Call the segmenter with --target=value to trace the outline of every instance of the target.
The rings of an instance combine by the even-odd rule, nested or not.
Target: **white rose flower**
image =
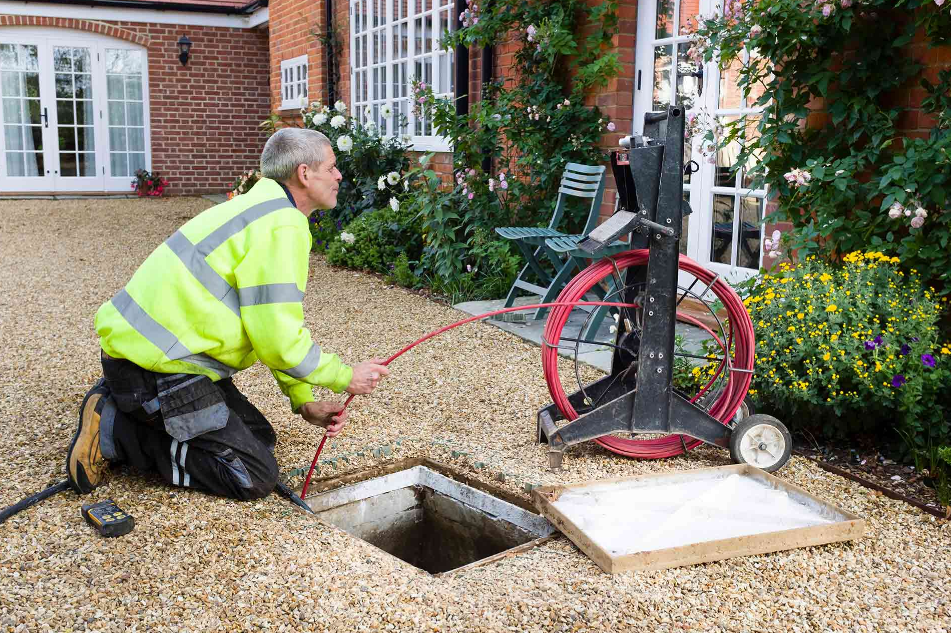
[[[318,113],[313,116],[313,124],[319,126],[324,125],[327,121],[327,115],[323,113]]]
[[[381,108],[381,115],[386,118],[390,118],[393,113],[392,107],[388,104],[384,104]]]
[[[385,185],[386,177],[384,176],[380,176],[377,184],[378,190],[383,190],[385,189]]]
[[[340,150],[344,152],[348,152],[352,149],[353,145],[353,141],[350,137],[346,135],[341,135],[337,140],[337,145]]]
[[[372,121],[368,121],[365,126],[365,130],[367,134],[372,135],[376,132],[376,124]]]
[[[404,179],[403,182],[403,187],[404,191],[408,191],[409,186],[408,179]]]
[[[337,115],[332,118],[330,123],[333,128],[337,129],[343,126],[346,122],[344,117],[340,115]]]
[[[407,144],[407,145],[412,143],[412,139],[411,135],[407,134],[403,134],[405,135],[402,135],[402,140],[403,144]]]
[[[923,208],[920,207],[916,209],[915,213],[916,217],[925,218],[927,217],[927,211]]]
[[[334,108],[335,110],[340,113],[344,113],[347,111],[347,107],[345,103],[341,100],[339,100],[335,103]]]
[[[355,235],[347,232],[342,232],[339,237],[344,242],[348,244],[353,244],[355,240]]]
[[[364,112],[365,117],[369,118],[372,117],[372,109],[369,105],[365,107]]]
[[[399,201],[395,198],[390,198],[389,205],[393,211],[398,211],[399,207]]]
[[[392,171],[387,174],[386,178],[387,182],[391,185],[395,185],[399,182],[400,178],[398,172]]]

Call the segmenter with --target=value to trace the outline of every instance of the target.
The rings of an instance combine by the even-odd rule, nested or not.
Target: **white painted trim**
[[[61,18],[65,16],[92,21],[154,23],[190,26],[203,26],[248,29],[268,21],[268,9],[264,8],[248,16],[212,14],[180,11],[164,11],[144,9],[96,7],[82,6],[80,15],[67,15],[74,10],[65,5],[39,2],[24,2],[12,0],[0,0],[0,14]]]

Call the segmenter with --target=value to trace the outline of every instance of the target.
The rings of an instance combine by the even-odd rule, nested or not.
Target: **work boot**
[[[100,450],[100,420],[103,406],[110,390],[103,385],[105,381],[101,380],[87,392],[80,407],[78,428],[69,446],[67,454],[67,472],[69,483],[78,494],[88,494],[102,483],[108,469],[108,465]]]

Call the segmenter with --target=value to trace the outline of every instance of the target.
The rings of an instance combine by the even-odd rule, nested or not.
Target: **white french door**
[[[144,50],[130,49],[126,43],[73,35],[70,31],[48,32],[38,29],[0,29],[0,123],[4,127],[0,149],[0,192],[83,192],[128,191],[136,169],[148,168],[149,155]]]
[[[700,76],[698,64],[690,60],[688,53],[692,44],[687,25],[699,14],[709,15],[722,10],[721,4],[712,0],[640,0],[638,7],[634,108],[634,132],[642,132],[644,113],[664,109],[671,104],[683,105],[688,113],[709,121],[723,124],[748,114],[747,139],[755,132],[757,109],[750,107],[759,95],[743,95],[736,84],[736,65],[721,73],[716,62],[704,64]],[[736,158],[740,150],[739,142],[723,148],[712,154],[702,152],[703,132],[694,135],[685,151],[685,164],[694,159],[699,166],[699,171],[684,178],[684,195],[694,212],[685,222],[680,251],[734,284],[757,274],[762,260],[762,228],[759,223],[764,213],[766,193],[765,189],[753,189],[747,171],[751,164],[743,165],[736,169]],[[682,274],[681,283],[691,283],[693,278]]]

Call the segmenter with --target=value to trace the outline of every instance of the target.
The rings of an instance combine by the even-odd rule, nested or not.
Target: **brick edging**
[[[147,36],[103,22],[90,20],[36,16],[0,15],[0,26],[19,26],[56,27],[91,32],[112,37],[147,47],[149,46],[150,40]]]

